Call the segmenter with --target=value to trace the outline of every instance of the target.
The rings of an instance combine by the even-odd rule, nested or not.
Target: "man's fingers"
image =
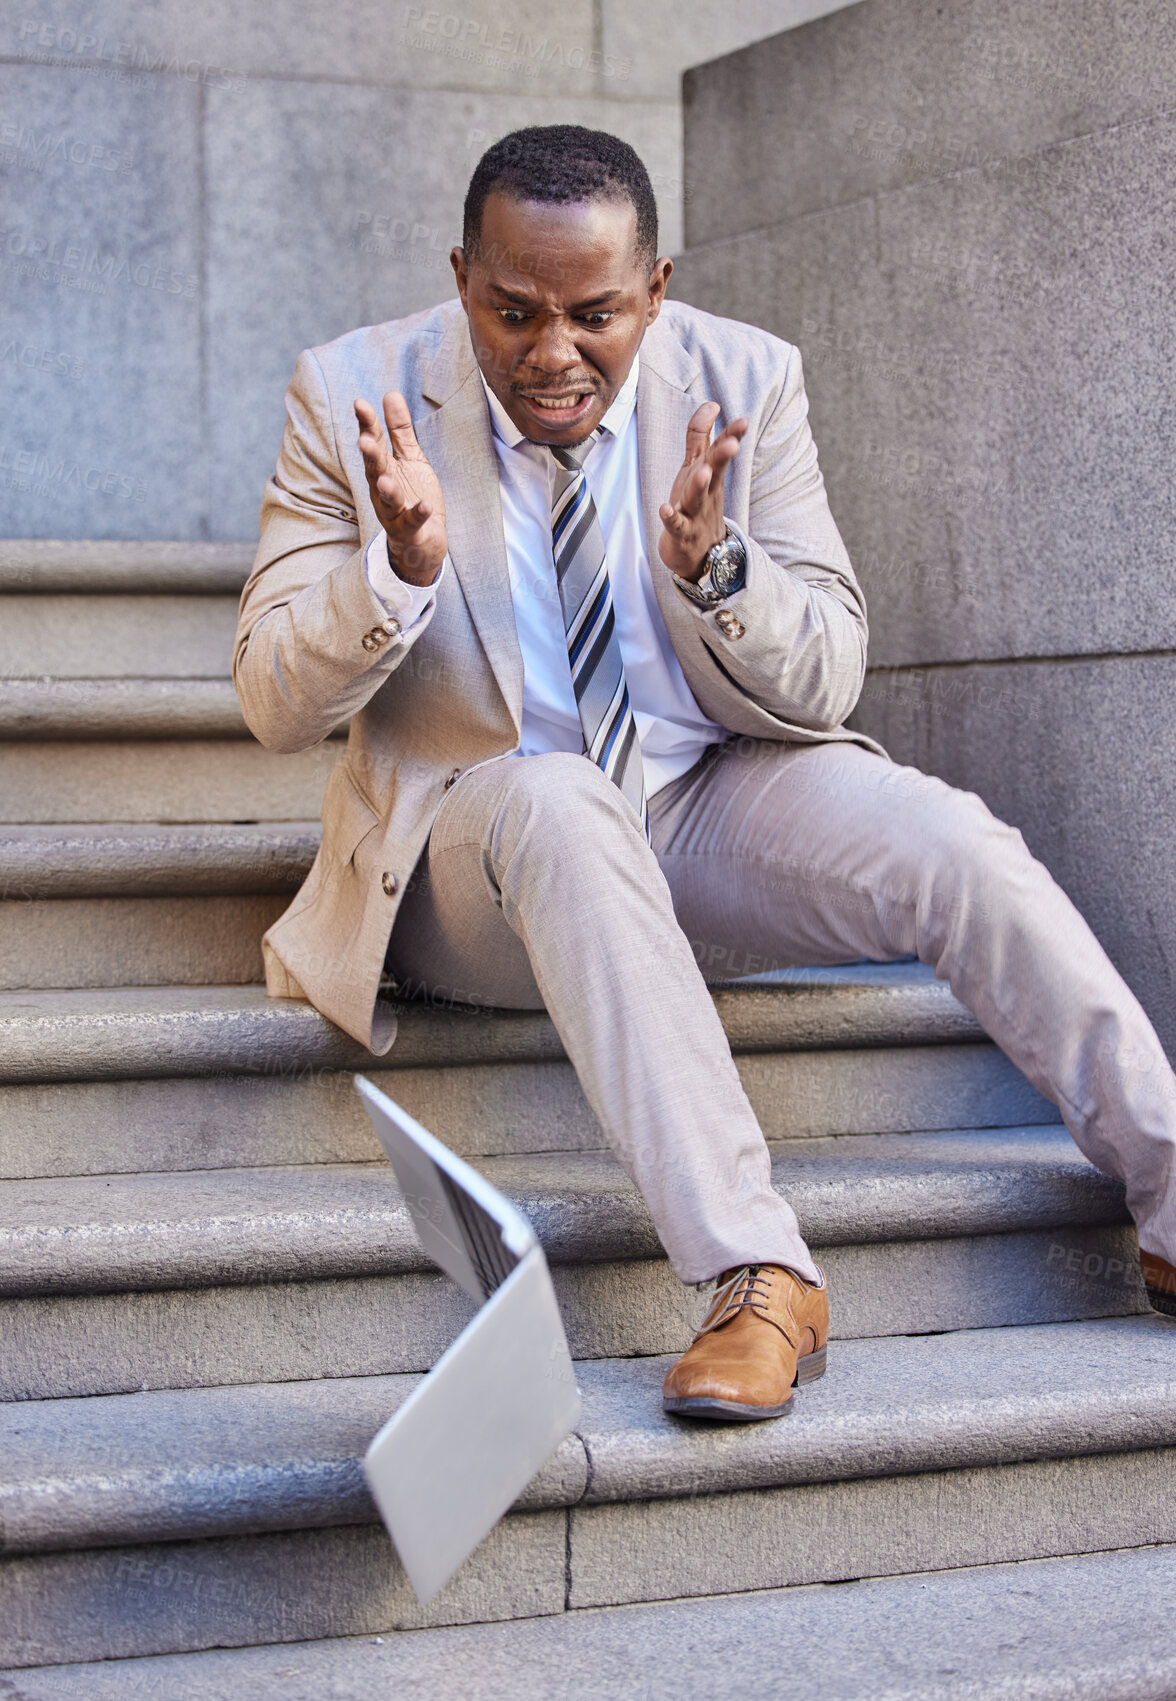
[[[370,478],[375,477],[383,470],[388,457],[381,423],[371,405],[361,398],[357,398],[353,405],[360,428],[357,444],[365,463],[365,470]]]
[[[414,494],[394,462],[381,470],[375,486],[376,491],[389,511],[389,517],[398,523],[407,522],[412,525],[411,515],[419,504],[416,500]]]
[[[361,398],[357,398],[354,403],[354,409],[360,428],[360,438],[367,436],[379,444],[383,439],[383,430],[380,420],[371,405]]]
[[[741,418],[725,428],[707,450],[707,457],[712,466],[724,466],[734,459],[738,452],[741,441],[750,427],[747,418]]]
[[[687,424],[685,458],[688,463],[705,453],[709,440],[710,432],[720,412],[719,404],[712,402],[705,402],[695,412]]]
[[[684,513],[691,517],[696,517],[710,490],[712,482],[712,470],[709,460],[704,458],[691,469],[685,481],[679,506]]]
[[[376,492],[389,510],[389,518],[399,526],[409,530],[419,529],[431,517],[433,510],[429,502],[422,498],[413,500],[412,493],[393,464],[392,470],[383,472],[376,481]]]
[[[422,459],[423,455],[416,440],[410,412],[404,396],[399,392],[388,392],[383,399],[384,416],[393,452],[400,459]]]

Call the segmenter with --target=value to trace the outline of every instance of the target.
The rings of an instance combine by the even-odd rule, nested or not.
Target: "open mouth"
[[[534,419],[550,428],[561,428],[575,424],[589,413],[595,399],[595,392],[591,390],[556,393],[520,393],[520,400]]]

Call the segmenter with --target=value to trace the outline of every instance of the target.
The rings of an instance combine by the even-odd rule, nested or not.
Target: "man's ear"
[[[670,276],[674,268],[672,259],[668,256],[664,256],[656,261],[650,273],[648,289],[649,297],[646,325],[652,324],[659,315]]]
[[[468,312],[467,301],[468,269],[465,251],[461,245],[452,248],[449,258],[454,271],[459,295],[463,308]]]

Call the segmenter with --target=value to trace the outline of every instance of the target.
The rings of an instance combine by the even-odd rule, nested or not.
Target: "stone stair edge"
[[[94,678],[39,676],[35,678],[0,678],[0,741],[15,743],[226,740],[254,741],[244,721],[234,685],[229,678],[148,677]],[[346,724],[330,735],[331,741],[346,738]]]
[[[1176,1543],[864,1579],[832,1587],[820,1583],[673,1601],[568,1610],[547,1616],[321,1639],[16,1669],[0,1674],[27,1701],[225,1701],[372,1701],[373,1696],[466,1694],[476,1673],[478,1701],[542,1701],[590,1694],[594,1701],[633,1701],[634,1696],[711,1701],[719,1694],[772,1695],[786,1670],[790,1690],[810,1701],[1125,1701],[1169,1701],[1176,1692],[1176,1655],[1167,1624],[1176,1578]]]
[[[553,1024],[545,1014],[391,1000],[398,1019],[397,1041],[379,1060],[302,1000],[268,999],[261,987],[164,987],[0,993],[0,1083],[146,1078],[211,1073],[263,1074],[312,1070],[542,1060],[565,1056]],[[729,983],[711,990],[733,1050],[742,1053],[969,1042],[986,1037],[974,1017],[955,1000],[946,984],[928,980],[920,965],[901,964],[885,975],[870,970],[858,984],[836,971],[809,970],[774,982]]]
[[[0,1181],[0,1294],[10,1298],[236,1287],[432,1272],[389,1164],[375,1162]],[[1085,1162],[1062,1127],[1043,1125],[1031,1129],[791,1140],[774,1148],[773,1182],[792,1204],[813,1246],[864,1246],[900,1241],[954,1240],[1070,1227],[1113,1226],[1128,1222],[1121,1185]],[[481,1158],[477,1168],[524,1210],[554,1266],[661,1260],[665,1256],[642,1198],[608,1151]]]
[[[96,679],[41,677],[34,679],[0,679],[0,740],[33,742],[137,739],[250,738],[231,679],[149,678]]]
[[[0,539],[0,592],[64,594],[239,594],[251,568],[257,545],[251,542],[225,543],[158,541],[84,541],[41,539]]]
[[[303,822],[182,824],[107,823],[0,825],[0,897],[28,899],[161,895],[176,896],[294,890],[309,869],[321,839],[321,822],[311,819]]]
[[[1169,1320],[1153,1315],[834,1343],[827,1377],[796,1392],[789,1417],[760,1425],[711,1426],[668,1417],[660,1408],[660,1383],[674,1356],[584,1361],[576,1366],[585,1405],[575,1430],[535,1477],[513,1510],[537,1510],[713,1495],[1172,1447],[1176,1442],[1176,1331]],[[378,1521],[359,1468],[368,1440],[421,1380],[415,1373],[23,1402],[0,1410],[3,1466],[0,1507],[5,1553],[32,1553],[216,1537]]]

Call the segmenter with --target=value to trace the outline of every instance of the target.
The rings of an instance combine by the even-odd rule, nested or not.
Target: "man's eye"
[[[520,310],[511,308],[500,309],[500,315],[504,322],[510,324],[517,324],[522,322],[525,317],[524,313]]]
[[[584,322],[592,327],[598,328],[607,324],[613,315],[610,311],[601,310],[588,313],[584,318]]]

